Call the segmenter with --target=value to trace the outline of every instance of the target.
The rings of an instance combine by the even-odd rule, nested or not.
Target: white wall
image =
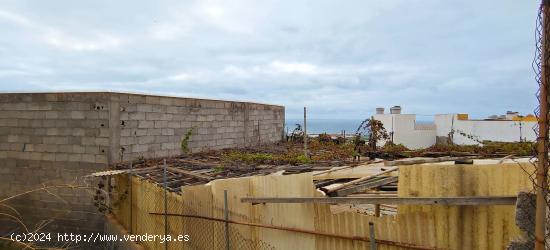
[[[389,134],[393,133],[393,142],[396,144],[402,144],[411,149],[418,149],[430,147],[436,143],[436,129],[415,129],[416,121],[416,115],[412,114],[375,114],[373,119],[379,120],[383,123],[384,127]],[[386,142],[382,142],[383,145]]]
[[[418,149],[430,147],[436,143],[436,136],[448,136],[452,128],[455,132],[453,138],[453,143],[461,145],[469,145],[480,144],[477,142],[486,140],[504,142],[518,142],[520,139],[520,130],[523,140],[532,141],[536,141],[536,135],[533,129],[537,122],[516,121],[506,120],[458,120],[456,114],[448,114],[436,115],[434,119],[435,128],[430,129],[426,128],[420,129],[416,125],[416,115],[412,114],[375,114],[374,119],[381,121],[388,133],[393,132],[393,142],[397,144],[402,144],[411,149]],[[467,135],[471,135],[473,139],[468,138]],[[385,143],[381,141],[381,146]]]
[[[531,141],[536,141],[536,135],[533,129],[536,124],[536,122],[501,120],[458,120],[455,114],[445,114],[443,115],[436,115],[434,120],[436,125],[436,136],[448,136],[449,132],[454,128],[455,132],[453,138],[454,143],[462,145],[470,145],[479,144],[476,140],[481,141],[486,140],[506,142],[516,142],[520,141],[520,131],[524,140]],[[473,136],[475,140],[469,138],[460,134],[460,132]]]

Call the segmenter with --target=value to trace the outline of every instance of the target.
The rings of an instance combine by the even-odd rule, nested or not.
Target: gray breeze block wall
[[[0,199],[42,186],[72,183],[82,185],[82,176],[104,169],[110,164],[131,159],[174,156],[181,153],[181,140],[189,130],[193,128],[188,146],[191,151],[249,146],[281,140],[284,126],[284,107],[251,103],[127,94],[123,93],[94,92],[90,93],[14,93],[0,94]],[[7,203],[19,211],[30,230],[50,219],[54,219],[44,230],[51,232],[66,232],[81,233],[102,231],[104,218],[93,205],[91,197],[85,189],[58,188],[49,190],[67,202],[62,202],[56,197],[45,192],[35,192],[11,200]],[[0,235],[16,230],[18,224],[4,216],[0,216]],[[10,212],[5,208],[0,208],[1,212]]]

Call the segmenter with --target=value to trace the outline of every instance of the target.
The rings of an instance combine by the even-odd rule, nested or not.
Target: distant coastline
[[[340,134],[344,129],[346,132],[346,134],[354,134],[362,121],[362,119],[307,119],[307,130],[308,134],[319,134],[323,133],[336,134]],[[286,119],[285,124],[285,132],[291,133],[297,124],[303,125],[303,119]],[[433,121],[417,121],[417,123],[422,124],[433,123]]]
[[[307,119],[307,130],[308,134],[318,134],[323,133],[336,134],[340,134],[344,129],[346,132],[346,134],[352,134],[356,131],[362,120],[358,119]],[[297,124],[303,125],[303,119],[287,119],[285,122],[285,126],[290,134]]]

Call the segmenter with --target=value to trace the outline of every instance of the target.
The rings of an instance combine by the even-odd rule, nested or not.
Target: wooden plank
[[[480,156],[458,157],[450,157],[446,156],[444,157],[435,158],[415,159],[406,159],[402,160],[388,161],[384,162],[385,167],[386,166],[392,166],[407,165],[411,165],[427,163],[432,163],[450,161],[464,161],[470,159],[476,159],[481,158]]]
[[[213,180],[214,178],[212,177],[200,174],[194,173],[191,171],[186,170],[178,168],[172,167],[166,167],[167,169],[168,170],[172,172],[178,173],[189,176],[199,179],[207,181]]]
[[[356,185],[345,189],[338,190],[334,192],[330,193],[330,196],[346,196],[350,194],[366,191],[366,190],[386,185],[386,184],[393,183],[398,181],[398,177],[396,176],[390,176],[392,177],[383,178],[379,180],[370,181],[365,183],[359,184]]]
[[[360,178],[350,182],[344,183],[343,185],[335,187],[328,189],[326,189],[326,193],[331,193],[349,186],[366,181],[385,174],[395,171],[399,169],[399,167],[395,166],[397,167],[390,168],[388,169],[373,175],[368,176]]]
[[[160,169],[156,166],[151,166],[153,167],[138,168],[134,168],[130,170],[131,169],[124,169],[127,173],[132,174],[141,174],[156,171],[157,171]]]
[[[375,161],[371,161],[365,162],[360,165],[354,165],[338,167],[329,169],[329,170],[313,173],[313,176],[321,175],[337,171],[343,170],[366,165],[378,163],[383,161],[381,160],[377,160]]]
[[[468,197],[378,197],[312,197],[245,197],[241,198],[241,202],[257,204],[264,203],[314,203],[337,204],[391,204],[424,205],[456,205],[460,206],[465,205],[515,205],[517,197],[515,196],[472,196]]]

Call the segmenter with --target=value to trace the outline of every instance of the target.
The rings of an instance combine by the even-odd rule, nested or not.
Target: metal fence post
[[[370,250],[376,250],[377,248],[374,229],[374,224],[373,222],[369,222],[369,226],[370,242]]]
[[[168,232],[167,210],[167,170],[166,159],[164,159],[163,179],[164,193],[164,218],[165,230],[164,228],[165,234],[165,239],[167,238]],[[165,249],[168,249],[168,242],[165,241]]]
[[[303,136],[304,146],[304,155],[307,159],[308,155],[308,144],[307,127],[307,111],[305,106],[304,109],[304,113],[303,128],[304,138]]]
[[[226,246],[226,250],[229,250],[230,248],[229,229],[229,218],[228,203],[227,190],[224,190],[224,208],[225,226],[225,236]]]

